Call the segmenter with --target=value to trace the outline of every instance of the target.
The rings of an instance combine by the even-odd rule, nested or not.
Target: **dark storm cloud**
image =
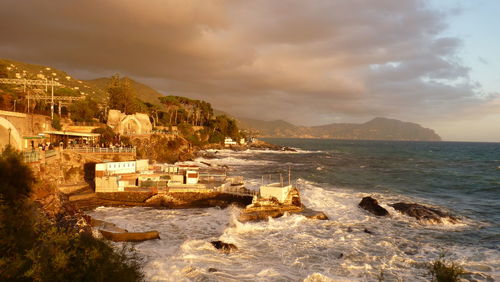
[[[354,117],[389,116],[413,120],[446,116],[453,112],[489,101],[476,97],[476,86],[468,77],[469,69],[455,56],[462,43],[458,39],[438,36],[445,27],[446,14],[428,9],[425,1],[413,0],[402,1],[398,0],[309,1],[293,0],[278,1],[256,0],[157,0],[147,1],[117,0],[65,1],[4,0],[0,12],[0,54],[4,57],[57,66],[77,74],[109,75],[117,71],[149,83],[162,92],[209,100],[218,108],[240,116],[269,119],[283,118],[299,124],[316,124],[334,121],[336,117]]]

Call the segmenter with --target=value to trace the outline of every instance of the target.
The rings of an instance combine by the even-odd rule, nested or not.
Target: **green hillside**
[[[131,87],[136,94],[139,99],[145,102],[152,103],[150,104],[161,105],[158,98],[164,96],[157,91],[146,85],[135,81],[132,78],[124,77],[130,81]],[[84,81],[85,84],[90,86],[93,89],[97,89],[103,93],[105,96],[106,90],[111,81],[111,78],[96,78],[98,79],[88,80]]]
[[[54,80],[64,85],[56,89],[56,95],[59,93],[66,95],[82,96],[89,96],[100,102],[104,102],[108,96],[107,92],[108,86],[111,81],[111,77],[107,78],[99,78],[91,80],[81,80],[73,77],[64,71],[51,67],[41,65],[31,64],[5,59],[0,59],[0,68],[4,70],[4,74],[9,78],[43,79]],[[153,104],[160,105],[158,97],[165,96],[148,86],[133,80],[134,79],[127,78],[130,82],[132,88],[140,100]]]

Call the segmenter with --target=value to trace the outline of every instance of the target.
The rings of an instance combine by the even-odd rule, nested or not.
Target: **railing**
[[[151,133],[154,134],[172,135],[179,135],[179,132],[177,131],[161,130],[152,130]]]
[[[72,126],[100,126],[103,124],[101,123],[92,121],[90,122],[73,122]]]
[[[57,152],[54,150],[47,150],[49,151],[45,151],[45,158],[48,158],[53,157],[57,155]]]
[[[216,189],[219,192],[227,194],[242,196],[253,196],[258,194],[258,191],[251,190],[241,186],[233,186],[229,183],[226,183]]]
[[[136,153],[136,148],[126,148],[122,147],[112,148],[89,147],[69,147],[64,150],[68,150],[80,153]]]
[[[40,155],[39,151],[26,151],[22,153],[23,157],[23,161],[26,163],[36,162],[40,160]]]

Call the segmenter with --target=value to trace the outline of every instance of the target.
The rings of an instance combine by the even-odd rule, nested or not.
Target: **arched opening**
[[[136,119],[132,117],[127,117],[122,123],[123,133],[124,135],[128,135],[141,134],[142,132],[142,127],[139,121]]]
[[[3,149],[9,144],[14,148],[18,150],[22,150],[22,141],[21,137],[19,133],[12,123],[10,123],[7,119],[3,118],[0,117],[0,148]]]

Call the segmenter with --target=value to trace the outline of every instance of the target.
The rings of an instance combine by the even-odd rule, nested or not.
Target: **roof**
[[[44,134],[57,135],[69,136],[84,137],[98,137],[101,135],[98,133],[86,133],[82,132],[64,131],[44,131]]]
[[[23,139],[44,139],[47,137],[43,136],[24,136]]]

